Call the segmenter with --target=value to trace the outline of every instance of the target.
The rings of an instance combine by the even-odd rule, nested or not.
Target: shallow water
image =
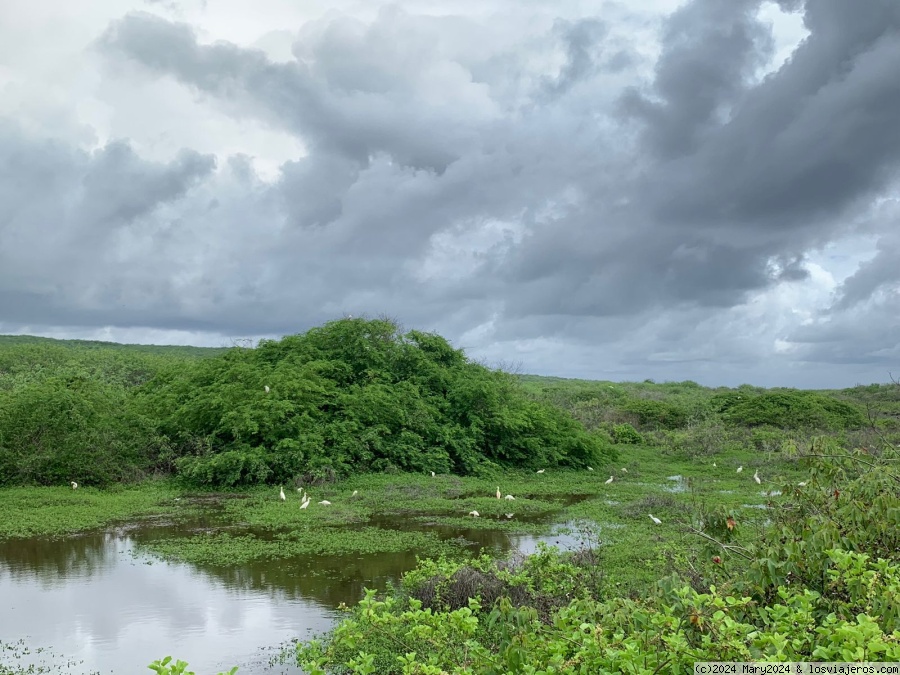
[[[295,638],[305,639],[329,629],[340,613],[335,609],[340,603],[353,604],[361,598],[366,587],[382,589],[416,564],[415,553],[335,556],[260,562],[225,568],[159,562],[136,552],[136,544],[147,539],[181,534],[199,524],[172,525],[155,524],[59,539],[38,538],[0,542],[0,640],[8,644],[22,639],[29,647],[50,649],[17,662],[21,666],[33,663],[60,674],[114,673],[119,674],[147,672],[146,665],[169,654],[189,662],[191,669],[203,675],[238,665],[240,675],[302,672],[294,666],[268,665],[279,645]],[[367,524],[396,529],[429,529],[443,538],[464,538],[473,550],[532,553],[541,540],[569,549],[578,545],[573,535],[512,536],[504,531],[450,527],[405,519],[384,519]]]

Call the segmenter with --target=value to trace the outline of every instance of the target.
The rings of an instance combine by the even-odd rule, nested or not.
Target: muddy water
[[[382,588],[415,565],[415,553],[359,555],[262,562],[227,568],[161,563],[136,553],[135,546],[145,539],[183,534],[186,526],[156,524],[60,539],[39,538],[0,542],[0,641],[9,644],[23,639],[33,653],[16,664],[20,666],[35,664],[59,675],[97,673],[126,674],[144,672],[151,661],[169,654],[189,662],[191,669],[202,675],[238,665],[240,675],[301,672],[297,667],[269,664],[280,643],[326,631],[338,617],[337,604],[358,602],[365,588]],[[498,552],[533,551],[540,540],[567,546],[574,540],[561,534],[544,537],[512,536],[502,531],[447,527],[401,519],[387,519],[369,524],[392,529],[426,528],[444,538],[464,538],[473,550],[488,549]]]

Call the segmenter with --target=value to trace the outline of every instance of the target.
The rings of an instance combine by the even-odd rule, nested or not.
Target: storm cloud
[[[76,107],[35,99],[21,77],[3,84],[15,103],[0,107],[0,330],[158,340],[161,334],[212,344],[233,337],[294,333],[346,313],[393,316],[408,327],[440,331],[476,357],[519,364],[523,371],[571,376],[830,386],[885,379],[899,357],[900,248],[896,192],[900,165],[900,6],[890,0],[851,5],[839,0],[650,3],[641,11],[618,3],[522,5],[498,1],[446,15],[410,4],[375,5],[367,12],[333,11],[256,31],[254,39],[222,39],[210,9],[155,3],[124,14],[98,14],[91,30],[79,34],[80,71],[56,86]],[[25,53],[0,75],[36,68]],[[55,117],[26,114],[33,109],[64,110]]]

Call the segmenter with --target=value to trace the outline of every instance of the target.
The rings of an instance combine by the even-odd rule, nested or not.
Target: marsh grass
[[[734,448],[709,457],[680,455],[658,447],[629,445],[615,465],[597,468],[594,472],[566,470],[496,472],[478,477],[405,474],[367,474],[318,485],[300,485],[311,497],[310,507],[302,510],[297,485],[286,485],[286,501],[279,500],[277,487],[263,487],[224,492],[182,492],[171,482],[149,482],[135,487],[110,490],[55,488],[12,488],[0,490],[0,537],[59,535],[132,521],[136,523],[203,516],[203,530],[186,530],[181,536],[141,540],[140,550],[155,558],[224,567],[256,560],[284,560],[298,557],[415,551],[425,557],[462,552],[467,531],[494,530],[511,535],[550,536],[558,524],[580,520],[598,525],[608,580],[626,594],[637,593],[678,564],[689,567],[697,537],[691,532],[703,519],[733,517],[738,525],[733,535],[737,543],[755,533],[769,515],[764,507],[780,499],[767,494],[804,478],[787,455]],[[496,488],[516,499],[496,499]],[[751,476],[757,469],[764,482],[758,486]],[[649,520],[648,512],[663,520],[660,526]],[[668,489],[676,483],[684,489],[674,492]],[[475,509],[481,517],[467,515]],[[332,505],[318,504],[326,498]]]
[[[179,491],[168,482],[152,481],[137,486],[107,490],[84,488],[73,490],[69,487],[14,487],[0,490],[0,539],[39,536],[61,536],[108,526],[124,521],[142,517],[163,516],[176,517],[185,510],[175,500]]]

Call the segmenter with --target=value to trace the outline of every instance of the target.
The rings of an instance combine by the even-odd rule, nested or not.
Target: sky
[[[896,0],[681,0],[253,0],[43,0],[31,3],[0,2],[0,333],[162,344],[224,345],[297,333],[344,316],[390,317],[406,328],[438,332],[480,362],[526,373],[609,380],[694,381],[708,385],[836,387],[889,380],[900,375],[900,8]]]

